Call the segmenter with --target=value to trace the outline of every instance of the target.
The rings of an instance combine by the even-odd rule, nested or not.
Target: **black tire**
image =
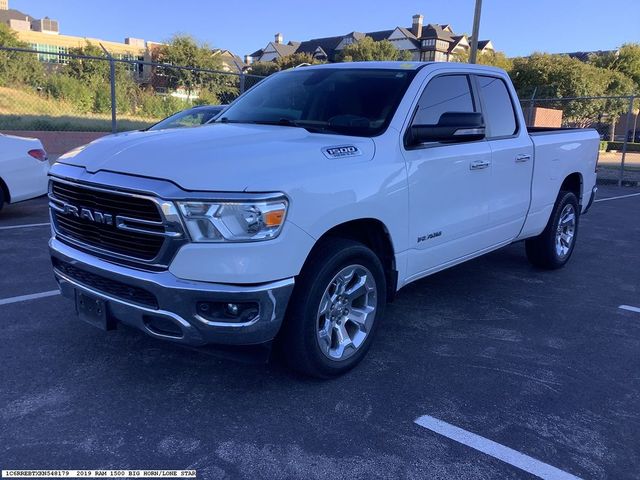
[[[371,250],[359,242],[337,238],[328,238],[315,248],[297,279],[282,330],[278,338],[279,349],[286,362],[294,369],[302,373],[319,378],[328,378],[340,375],[355,367],[367,353],[384,312],[386,297],[386,283],[383,265],[377,255]],[[325,315],[323,320],[318,319],[320,304],[326,291],[332,288],[334,277],[344,270],[355,266],[364,268],[360,272],[373,277],[376,289],[375,295],[365,298],[375,306],[372,322],[358,348],[349,347],[349,356],[342,359],[332,359],[321,348],[318,333],[320,323],[326,322],[329,316]],[[344,323],[346,329],[348,320],[337,320]],[[331,340],[324,347],[330,349]],[[328,338],[333,338],[333,332]],[[327,331],[334,332],[333,328]]]
[[[5,202],[5,198],[4,191],[1,184],[2,184],[2,180],[0,178],[0,211],[1,211],[3,207]]]
[[[537,267],[551,270],[563,267],[569,260],[573,252],[577,239],[579,227],[580,209],[577,197],[573,192],[567,191],[561,191],[556,202],[548,223],[545,229],[539,236],[532,238],[526,240],[525,244],[527,257],[532,264]],[[573,229],[573,234],[570,242],[563,243],[564,246],[569,243],[566,253],[560,253],[556,247],[556,236],[563,211],[572,207],[575,218],[575,223]]]

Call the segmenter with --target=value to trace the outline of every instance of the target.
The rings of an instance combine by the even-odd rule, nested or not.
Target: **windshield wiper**
[[[252,123],[250,122],[244,122],[236,120],[230,120],[230,119],[226,117],[223,117],[219,119],[215,119],[212,123]]]
[[[328,132],[333,133],[341,133],[338,128],[333,127],[329,122],[306,120],[293,120],[285,118],[281,118],[277,120],[232,120],[225,117],[223,117],[214,121],[218,123],[237,123],[246,124],[269,125],[303,128],[312,133],[324,133]]]
[[[250,122],[256,124],[273,125],[293,127],[303,128],[312,133],[337,132],[328,122],[318,121],[292,120],[290,119],[282,118],[278,120],[259,120]]]

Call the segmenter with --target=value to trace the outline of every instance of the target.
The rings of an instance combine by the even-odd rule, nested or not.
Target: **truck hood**
[[[351,161],[367,161],[373,158],[375,147],[373,140],[369,138],[311,133],[302,128],[279,126],[244,124],[211,124],[200,127],[146,132],[130,132],[107,136],[71,151],[59,158],[57,162],[83,167],[89,172],[107,171],[170,180],[185,190],[216,191],[267,191],[284,187],[284,181],[335,168],[336,162]],[[348,158],[329,158],[322,149],[340,146],[355,146],[361,154]]]

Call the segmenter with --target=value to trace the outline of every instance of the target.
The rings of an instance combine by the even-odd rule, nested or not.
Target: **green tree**
[[[273,61],[267,62],[257,62],[252,65],[250,73],[253,75],[268,76],[276,72],[296,67],[303,64],[317,64],[324,63],[314,58],[311,54],[302,52],[288,55],[281,57]]]
[[[529,57],[514,59],[511,76],[518,91],[522,98],[529,98],[534,91],[537,98],[586,97],[629,94],[633,88],[633,82],[622,73],[604,69],[568,56],[537,53]],[[589,126],[596,122],[605,121],[610,122],[625,110],[624,101],[615,100],[580,99],[546,103],[542,106],[561,109],[567,121],[576,126]]]
[[[513,62],[503,52],[495,51],[490,51],[486,52],[478,52],[477,59],[477,64],[497,67],[509,71],[513,68]],[[452,61],[465,63],[469,63],[469,51],[463,51],[452,56]]]
[[[73,102],[80,110],[96,113],[107,113],[111,111],[111,82],[110,63],[106,54],[100,46],[87,42],[84,46],[70,50],[70,53],[83,56],[98,57],[95,59],[71,58],[60,74],[50,76],[46,89],[48,93],[57,98],[64,98]],[[131,67],[127,63],[115,62],[116,109],[120,113],[134,113],[139,105],[140,90],[132,75]],[[58,77],[63,75],[71,80],[61,81]],[[69,87],[75,84],[75,91]],[[60,86],[65,88],[57,90]]]
[[[622,73],[634,81],[636,89],[636,93],[640,93],[640,43],[628,43],[621,46],[617,52],[610,52],[600,55],[591,55],[588,61],[595,66]]]
[[[607,79],[606,95],[613,96],[620,96],[633,94],[637,87],[633,80],[619,71],[610,71],[605,70]],[[615,132],[615,126],[621,115],[627,112],[629,108],[629,103],[627,99],[622,98],[620,99],[609,99],[604,101],[603,114],[607,116],[606,120],[610,125],[610,140],[614,140]]]
[[[67,65],[64,70],[64,73],[71,77],[89,84],[103,83],[110,81],[110,64],[102,48],[87,41],[83,47],[70,49],[69,53],[77,55],[81,55],[101,58],[101,60],[74,58],[70,58]],[[121,64],[116,64],[116,68],[121,69]]]
[[[346,46],[339,56],[338,61],[347,62],[370,61],[382,61],[407,60],[411,60],[411,52],[404,50],[398,50],[389,40],[384,40],[376,42],[370,36]]]
[[[212,53],[212,48],[205,43],[198,43],[192,36],[178,35],[173,37],[169,43],[156,50],[154,61],[161,63],[213,71],[223,71],[223,61]],[[189,97],[197,91],[206,90],[208,94],[219,95],[231,93],[234,89],[237,91],[236,79],[229,76],[209,72],[197,71],[166,67],[160,67],[161,71],[155,72],[166,76],[169,88],[173,90],[183,88]]]
[[[281,70],[279,66],[275,61],[269,61],[267,62],[254,62],[251,66],[250,74],[254,75],[263,76],[268,76]]]
[[[44,78],[44,70],[36,55],[28,53],[3,51],[0,50],[0,86],[10,86],[21,85],[36,86],[40,85]],[[18,40],[15,34],[5,24],[0,24],[0,46],[19,48],[28,48],[27,44]]]
[[[296,67],[303,64],[319,64],[324,62],[314,59],[310,53],[295,53],[293,54],[278,58],[275,62],[280,70],[284,70]]]

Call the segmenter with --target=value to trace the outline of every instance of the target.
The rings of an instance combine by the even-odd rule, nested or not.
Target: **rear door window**
[[[491,138],[513,136],[517,131],[517,124],[514,110],[510,95],[505,83],[502,79],[496,77],[482,76],[477,76],[479,86],[483,102],[483,116],[488,129],[488,133]]]

